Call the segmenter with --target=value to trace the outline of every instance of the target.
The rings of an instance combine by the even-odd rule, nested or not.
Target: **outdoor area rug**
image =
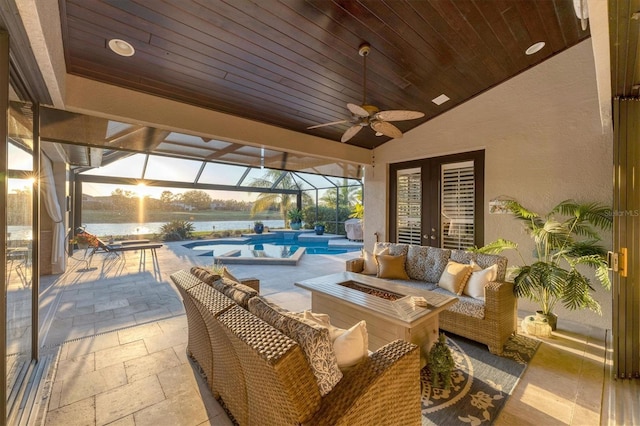
[[[452,334],[447,334],[447,344],[451,350],[455,363],[455,368],[452,374],[451,387],[447,390],[433,387],[428,367],[424,367],[421,372],[422,405],[423,425],[487,425],[493,422],[509,397],[536,351],[540,342],[522,335],[514,335],[508,341],[501,356],[494,355],[489,352],[487,346]]]

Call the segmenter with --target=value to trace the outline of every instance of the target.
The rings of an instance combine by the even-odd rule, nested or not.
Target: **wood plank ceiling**
[[[351,123],[345,123],[308,130],[309,126],[351,118],[346,103],[363,104],[363,58],[358,55],[358,46],[366,40],[373,48],[367,59],[366,101],[382,110],[406,109],[425,112],[423,119],[394,122],[401,131],[405,132],[589,37],[589,30],[582,30],[571,0],[260,0],[191,0],[169,1],[147,0],[113,1],[87,0],[60,0],[63,38],[67,69],[69,73],[211,109],[338,141]],[[389,140],[366,127],[347,143],[372,149]],[[108,41],[115,38],[126,40],[137,50],[132,57],[119,57],[108,48]],[[524,50],[540,40],[547,44],[540,52],[527,57]],[[431,101],[443,93],[451,99],[438,107]]]

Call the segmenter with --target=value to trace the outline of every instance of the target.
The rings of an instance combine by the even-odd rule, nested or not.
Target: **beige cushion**
[[[222,278],[221,282],[222,281],[226,284],[222,290],[222,293],[233,300],[241,306],[246,309],[248,306],[248,301],[252,298],[258,294],[258,292],[250,287],[240,283],[230,280],[226,278]]]
[[[307,310],[302,313],[302,317],[307,320],[312,321],[320,325],[330,328],[331,326],[330,322],[330,318],[328,314],[319,313],[315,313],[310,310]]]
[[[334,337],[333,346],[338,363],[339,368],[343,371],[357,364],[368,356],[368,335],[366,327],[366,322],[362,320],[347,330],[337,328],[331,333]]]
[[[463,264],[450,260],[447,264],[442,274],[438,283],[438,286],[450,292],[458,295],[462,294],[463,289],[472,271],[472,266],[469,264]]]
[[[368,335],[366,327],[366,322],[362,320],[347,330],[331,325],[329,316],[327,314],[317,313],[307,310],[302,314],[303,318],[317,323],[317,324],[328,328],[330,337],[339,367],[343,372],[355,365],[368,356]]]
[[[369,275],[373,275],[377,274],[377,270],[378,266],[375,257],[377,255],[388,254],[389,250],[388,247],[382,249],[377,253],[374,251],[373,253],[363,249],[362,253],[364,261],[364,267],[362,273]]]
[[[328,328],[313,322],[288,313],[276,305],[265,300],[258,296],[249,300],[249,311],[298,343],[302,349],[316,379],[321,396],[327,395],[341,379],[343,375],[339,367],[330,337]]]
[[[378,264],[377,275],[378,278],[409,280],[409,278],[405,270],[406,255],[400,255],[396,256],[390,255],[377,255],[376,258]]]
[[[193,266],[190,271],[193,275],[197,277],[202,281],[210,285],[221,278],[221,276],[212,272],[212,271],[203,267],[197,266]]]
[[[472,272],[463,289],[463,294],[467,295],[476,299],[484,300],[485,296],[485,292],[484,291],[486,284],[495,280],[498,272],[498,265],[495,264],[483,270],[479,265],[472,261],[471,264],[472,268]]]

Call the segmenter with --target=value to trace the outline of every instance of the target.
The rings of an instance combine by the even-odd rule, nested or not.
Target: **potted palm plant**
[[[288,211],[287,216],[288,217],[291,229],[295,230],[299,230],[301,227],[303,214],[302,216],[302,211],[298,209],[292,209]]]
[[[606,251],[599,243],[600,239],[598,231],[611,229],[612,224],[611,209],[607,206],[596,202],[580,204],[572,200],[562,201],[544,217],[527,209],[514,200],[507,202],[507,210],[517,219],[523,222],[527,233],[535,242],[534,261],[528,265],[518,250],[523,265],[510,268],[510,275],[513,279],[516,297],[525,297],[539,304],[538,314],[546,318],[553,331],[558,317],[553,313],[555,305],[560,302],[568,310],[589,309],[601,315],[601,306],[592,294],[594,290],[588,277],[578,269],[584,266],[594,269],[594,274],[603,288],[610,289]],[[496,254],[506,249],[518,249],[517,244],[503,239],[500,239],[474,251]]]

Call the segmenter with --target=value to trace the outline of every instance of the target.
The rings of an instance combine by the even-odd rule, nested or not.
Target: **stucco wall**
[[[375,150],[375,166],[367,168],[365,176],[365,245],[371,248],[377,231],[380,241],[387,240],[387,209],[374,206],[387,206],[388,165],[392,163],[480,149],[485,149],[485,244],[500,237],[518,242],[525,259],[530,262],[533,246],[518,222],[509,215],[489,215],[488,200],[500,196],[510,196],[538,213],[545,213],[562,200],[572,198],[581,201],[600,201],[610,204],[612,199],[612,129],[602,129],[600,117],[591,41],[587,40],[533,68],[405,134],[404,138],[390,142]],[[603,316],[587,311],[568,312],[559,306],[556,310],[560,317],[611,328],[611,297],[609,291],[599,290],[596,296],[602,306]],[[537,306],[526,300],[519,300],[519,310],[534,311]],[[509,254],[510,264],[520,264],[517,255]],[[611,234],[603,237],[605,247],[611,247]]]

